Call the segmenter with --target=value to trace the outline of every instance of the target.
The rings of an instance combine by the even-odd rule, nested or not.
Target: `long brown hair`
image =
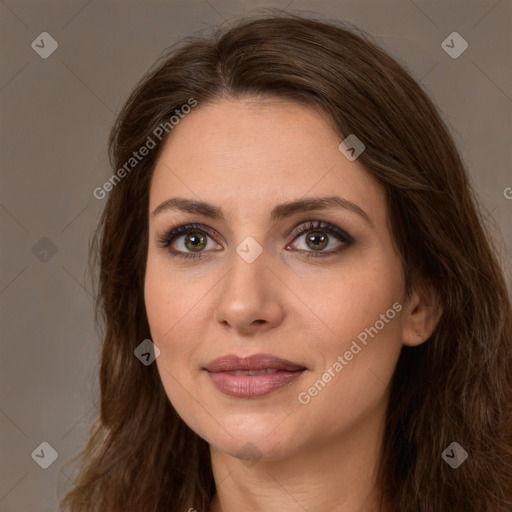
[[[92,246],[92,259],[99,267],[97,318],[105,328],[100,374],[101,398],[99,414],[81,458],[81,466],[76,485],[60,503],[72,512],[125,512],[132,509],[141,512],[208,511],[215,490],[208,445],[181,420],[164,392],[155,363],[145,367],[132,353],[150,334],[143,297],[148,228],[148,197],[152,171],[166,137],[158,140],[153,133],[193,97],[199,106],[223,97],[275,97],[304,102],[326,113],[341,140],[353,132],[367,147],[358,160],[385,189],[390,223],[396,246],[402,258],[408,293],[422,277],[429,280],[441,298],[443,313],[433,336],[420,346],[402,349],[392,384],[379,480],[387,510],[395,512],[509,512],[512,508],[512,317],[510,301],[495,245],[485,229],[482,216],[457,149],[435,106],[410,75],[367,36],[348,24],[274,11],[238,21],[208,37],[188,38],[158,60],[129,96],[113,127],[109,142],[112,170],[120,169],[151,136],[158,146],[113,184]],[[442,451],[455,440],[468,452],[468,459],[455,470],[441,458]]]

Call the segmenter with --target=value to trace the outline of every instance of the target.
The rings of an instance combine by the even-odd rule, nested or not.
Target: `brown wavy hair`
[[[416,348],[403,347],[393,379],[379,477],[385,509],[394,512],[510,512],[512,508],[512,316],[510,300],[496,244],[489,234],[462,161],[449,132],[431,100],[404,68],[375,44],[368,35],[347,23],[274,10],[230,23],[207,36],[188,38],[166,52],[145,75],[126,101],[112,129],[108,145],[112,169],[120,169],[156,129],[193,97],[200,106],[222,98],[273,97],[301,102],[325,112],[341,139],[354,132],[367,148],[357,159],[385,189],[389,220],[396,246],[402,258],[408,294],[421,277],[429,280],[441,298],[443,313],[431,338]],[[80,454],[80,469],[74,486],[61,501],[61,509],[76,512],[141,512],[208,511],[215,490],[208,444],[183,422],[166,396],[155,364],[145,367],[132,352],[150,333],[143,296],[148,237],[148,203],[151,174],[166,138],[112,188],[91,247],[91,263],[99,272],[96,319],[104,337],[100,373],[101,404],[86,447]],[[470,454],[461,466],[453,470],[441,457],[442,451],[455,440]]]

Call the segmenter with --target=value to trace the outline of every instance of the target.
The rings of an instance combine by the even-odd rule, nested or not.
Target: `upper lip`
[[[270,369],[288,371],[294,371],[305,370],[306,368],[293,362],[270,355],[266,354],[257,354],[251,356],[242,358],[235,355],[228,355],[220,357],[210,362],[204,369],[210,372],[224,372],[241,370],[252,371]]]

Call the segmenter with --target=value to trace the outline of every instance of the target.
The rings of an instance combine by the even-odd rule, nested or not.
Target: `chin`
[[[300,439],[304,434],[300,428],[294,429],[292,422],[284,427],[283,420],[287,415],[271,415],[267,413],[263,416],[254,414],[230,416],[229,420],[219,422],[223,425],[230,425],[225,431],[217,425],[213,430],[205,431],[206,435],[202,436],[213,448],[237,458],[245,459],[278,460],[292,456],[298,452],[302,444]]]
[[[261,438],[248,434],[247,436],[243,435],[240,436],[209,443],[212,448],[225,453],[229,455],[245,462],[248,467],[258,462],[283,460],[296,454],[300,449],[295,440],[291,446],[290,442],[290,438],[278,439],[275,438],[271,440],[267,437],[263,436]]]

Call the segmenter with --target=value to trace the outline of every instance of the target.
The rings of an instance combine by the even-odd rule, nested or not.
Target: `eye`
[[[190,224],[170,229],[158,238],[158,247],[167,248],[170,256],[186,259],[192,259],[204,257],[206,252],[210,250],[221,250],[222,246],[212,241],[217,236],[212,229],[198,224]],[[310,221],[295,229],[291,235],[294,241],[300,237],[306,235],[303,248],[293,249],[293,252],[301,252],[307,257],[326,257],[339,253],[353,244],[355,240],[343,230],[329,223],[318,221]],[[336,239],[339,243],[329,250],[323,250],[330,247]],[[289,244],[287,249],[293,245]],[[211,244],[208,239],[212,240]]]
[[[340,253],[354,243],[354,239],[347,233],[343,230],[331,224],[319,221],[309,221],[306,225],[302,225],[295,230],[292,234],[294,240],[306,234],[302,248],[297,249],[298,252],[304,252],[306,257],[324,257]],[[331,250],[323,250],[333,245],[332,237],[338,241],[334,248],[330,247]]]
[[[158,240],[158,245],[163,248],[169,248],[169,253],[173,256],[186,259],[192,259],[202,257],[206,249],[223,248],[219,245],[214,243],[210,245],[208,239],[215,236],[214,231],[205,226],[194,224],[181,226],[172,229],[163,234]],[[215,247],[210,247],[212,245]]]

